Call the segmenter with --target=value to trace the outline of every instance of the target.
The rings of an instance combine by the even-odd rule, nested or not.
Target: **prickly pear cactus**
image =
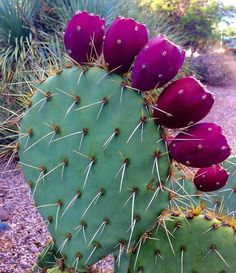
[[[109,28],[105,31],[105,20],[84,11],[76,13],[69,22],[65,32],[64,41],[69,57],[74,62],[63,69],[58,70],[51,76],[34,86],[35,94],[21,121],[19,141],[19,151],[20,161],[26,179],[31,187],[36,206],[40,211],[53,237],[55,255],[63,262],[62,266],[54,267],[52,272],[71,270],[85,272],[98,260],[108,254],[116,251],[118,257],[117,272],[122,272],[131,264],[130,272],[174,272],[178,262],[181,272],[207,272],[201,260],[205,251],[211,252],[212,272],[217,268],[224,270],[229,267],[228,261],[234,265],[232,257],[234,248],[232,237],[234,222],[227,222],[228,227],[221,228],[201,242],[200,238],[204,229],[225,223],[192,214],[191,224],[186,225],[185,213],[180,212],[200,203],[193,193],[194,188],[180,175],[175,173],[172,163],[174,159],[179,170],[184,169],[183,165],[199,168],[205,168],[209,176],[198,179],[199,185],[206,191],[221,187],[226,183],[227,175],[226,170],[219,184],[217,180],[209,181],[217,175],[212,170],[212,165],[220,163],[230,155],[230,148],[220,126],[213,123],[192,124],[198,122],[209,113],[214,102],[214,98],[199,81],[192,77],[187,77],[173,82],[165,88],[162,94],[156,90],[174,78],[182,67],[185,56],[185,51],[161,35],[148,40],[148,31],[145,26],[132,19],[118,17]],[[55,257],[45,252],[41,260],[41,267],[46,270],[47,266],[45,257],[52,261]],[[178,209],[178,220],[165,221],[166,217],[171,217],[169,210],[174,211]],[[129,261],[126,255],[132,250],[137,251],[137,256]],[[157,238],[163,243],[157,243],[152,230],[159,226]],[[180,253],[180,260],[172,258],[171,251]],[[223,234],[229,241],[229,248],[225,247],[225,239],[218,240]],[[189,239],[197,241],[196,248],[189,248],[192,243]],[[167,267],[162,260],[164,256],[170,260]],[[152,243],[148,243],[143,247],[143,242],[153,239]],[[226,258],[221,255],[221,249],[225,250]],[[172,245],[171,238],[179,234]],[[177,129],[171,133],[166,127]],[[196,253],[196,262],[190,262]],[[156,243],[162,254],[156,250]],[[159,265],[154,265],[156,260],[160,261]],[[191,103],[185,107],[191,98]],[[100,55],[103,50],[103,59]]]
[[[214,215],[208,214],[195,214],[195,212],[187,212],[184,214],[168,213],[156,223],[156,227],[149,234],[143,235],[138,242],[135,250],[130,255],[129,268],[129,272],[143,273],[150,272],[154,273],[159,272],[165,273],[174,272],[199,272],[203,273],[214,272],[222,272],[233,273],[236,269],[235,255],[236,251],[235,234],[235,220],[226,217],[218,220]]]
[[[152,223],[154,215],[158,216],[168,204],[168,191],[164,191],[160,196],[157,203],[151,204],[152,213],[146,210],[153,193],[149,186],[157,187],[161,181],[166,181],[169,167],[169,160],[164,141],[161,141],[161,130],[157,130],[154,120],[148,114],[141,98],[136,92],[123,86],[123,78],[117,75],[107,75],[103,68],[93,67],[86,70],[73,66],[46,80],[37,87],[38,91],[32,99],[32,104],[23,117],[21,124],[21,134],[29,134],[20,140],[19,155],[26,181],[31,181],[33,195],[37,206],[46,221],[48,218],[48,227],[61,254],[67,257],[66,262],[69,267],[76,266],[77,270],[82,265],[91,265],[100,258],[112,251],[114,246],[118,245],[124,240],[129,246],[133,239]]]

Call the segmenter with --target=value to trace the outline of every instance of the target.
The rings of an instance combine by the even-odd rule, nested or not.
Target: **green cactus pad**
[[[129,255],[125,255],[127,254],[125,253],[122,254],[118,252],[120,251],[117,251],[117,252],[113,254],[114,258],[114,273],[128,273],[129,263]]]
[[[180,166],[176,166],[173,162],[170,173],[171,175],[168,180],[169,190],[169,194],[170,204],[169,208],[170,210],[178,208],[180,210],[186,210],[200,205],[200,200],[197,195],[196,193],[196,189],[190,178],[189,178],[184,169],[183,168],[182,170]]]
[[[48,273],[71,273],[68,271],[62,271],[59,267],[56,267],[49,269],[45,272]]]
[[[159,222],[157,234],[155,229],[149,236],[138,242],[135,252],[131,255],[129,269],[129,273],[170,273],[174,272],[185,273],[232,273],[236,272],[236,262],[235,257],[236,253],[235,230],[235,220],[220,220],[208,215],[201,215],[195,216],[191,213],[186,216],[180,215],[178,217],[166,216]]]
[[[226,169],[229,174],[229,177],[227,183],[223,188],[216,192],[217,197],[214,197],[215,208],[219,213],[230,214],[235,213],[236,211],[236,157],[234,156],[227,158],[227,160],[223,162],[222,166]]]
[[[116,74],[108,75],[104,69],[96,67],[85,69],[74,66],[57,73],[35,87],[37,91],[32,98],[32,103],[22,119],[20,132],[19,151],[20,160],[25,177],[32,187],[32,191],[36,205],[39,209],[55,241],[59,253],[63,255],[67,266],[75,268],[79,271],[83,271],[104,256],[114,251],[122,243],[128,244],[137,238],[146,229],[150,226],[154,220],[168,204],[169,200],[168,189],[159,187],[160,181],[164,184],[167,179],[169,164],[169,160],[165,143],[161,139],[161,132],[147,111],[142,98],[136,91],[124,86],[124,79]],[[157,192],[159,192],[158,199],[153,198]]]
[[[39,270],[43,270],[55,267],[55,266],[60,264],[62,260],[62,257],[57,253],[57,249],[54,243],[51,241],[45,246],[41,253],[38,257],[36,266],[34,271],[37,272],[39,268]]]

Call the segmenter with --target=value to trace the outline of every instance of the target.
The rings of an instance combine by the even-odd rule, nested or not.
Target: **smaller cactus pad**
[[[222,213],[225,214],[231,215],[235,214],[236,208],[236,157],[232,156],[227,159],[227,160],[223,162],[222,166],[226,169],[229,174],[229,177],[225,186],[216,192],[215,191],[215,195],[212,198],[212,202],[211,206],[217,213],[221,215]]]
[[[213,216],[200,214],[195,216],[193,213],[187,213],[187,215],[165,216],[157,225],[157,230],[155,230],[137,244],[136,250],[130,256],[129,273],[168,273],[172,272],[201,273],[222,273],[220,272],[233,273],[236,271],[236,265],[235,256],[236,252],[235,233],[235,220],[226,218],[219,220]]]

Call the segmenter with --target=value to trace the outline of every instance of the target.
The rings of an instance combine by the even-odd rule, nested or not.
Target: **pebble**
[[[4,208],[0,208],[0,221],[4,222],[2,221],[8,221],[10,217],[9,212],[5,209]]]
[[[4,197],[6,193],[6,191],[2,189],[0,189],[0,197]],[[0,182],[1,184],[1,180]]]

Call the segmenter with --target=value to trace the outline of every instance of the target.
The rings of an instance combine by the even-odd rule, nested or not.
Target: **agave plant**
[[[79,1],[75,0],[57,0],[53,1],[45,0],[42,2],[44,13],[40,15],[42,16],[42,22],[44,22],[44,29],[45,27],[49,33],[55,33],[55,31],[59,31],[64,30],[66,25],[68,21],[72,16],[74,14],[79,10],[86,10],[92,13],[98,14],[100,16],[106,19],[106,23],[109,25],[116,15],[121,14],[121,10],[122,10],[129,5],[130,6],[129,2],[124,0],[118,1],[120,0],[112,0],[108,1],[104,0],[92,0],[94,1],[87,0],[83,0]],[[134,1],[129,1],[132,3]]]
[[[7,80],[11,80],[13,72],[17,70],[17,62],[24,62],[25,58],[26,58],[28,49],[31,47],[35,33],[33,26],[33,22],[40,8],[40,4],[39,1],[33,0],[34,1],[22,0],[2,0],[0,3],[0,69],[3,79]]]

